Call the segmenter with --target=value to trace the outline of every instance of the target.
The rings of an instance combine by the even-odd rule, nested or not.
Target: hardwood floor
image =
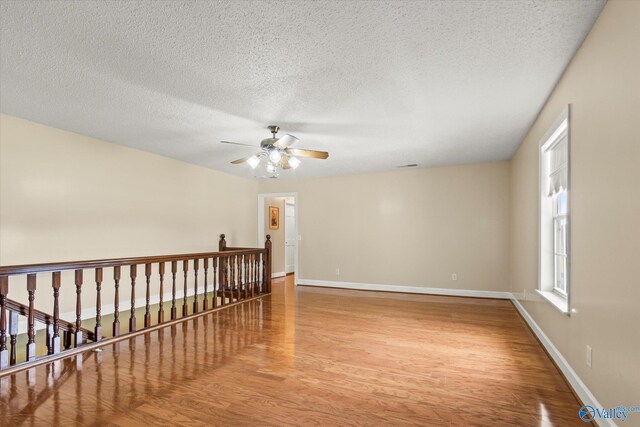
[[[2,426],[98,425],[103,426],[163,425],[418,425],[555,426],[586,425],[578,417],[578,401],[509,301],[354,291],[292,286],[292,275],[274,282],[272,296],[103,348],[0,379],[0,405]]]

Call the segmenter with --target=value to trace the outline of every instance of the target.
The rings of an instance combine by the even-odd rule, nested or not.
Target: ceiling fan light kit
[[[252,169],[256,169],[260,162],[260,158],[256,156],[250,156],[246,161],[246,163],[248,163]]]
[[[256,169],[261,163],[263,158],[265,159],[265,169],[271,178],[278,178],[280,170],[296,169],[300,166],[301,160],[297,157],[307,157],[319,159],[327,159],[329,154],[326,152],[311,150],[288,148],[293,144],[299,141],[297,137],[287,134],[279,138],[275,137],[279,130],[279,126],[275,125],[267,127],[272,134],[271,138],[263,139],[260,144],[261,151],[254,155],[236,159],[230,163],[237,164],[247,163],[252,169]],[[250,145],[226,141],[220,141],[222,143],[252,147]]]
[[[298,158],[294,157],[290,157],[288,161],[289,165],[292,169],[297,169],[301,162]]]
[[[281,158],[282,158],[282,154],[279,149],[278,149],[274,147],[274,148],[271,149],[269,153],[269,158],[271,162],[275,164],[280,162]]]

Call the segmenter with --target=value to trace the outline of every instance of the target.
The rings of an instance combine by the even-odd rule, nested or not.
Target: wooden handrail
[[[27,332],[26,363],[37,361],[35,322],[47,324],[46,344],[49,356],[86,345],[89,341],[100,342],[105,338],[110,341],[121,336],[138,333],[137,308],[144,307],[144,322],[141,330],[148,329],[189,318],[198,313],[244,302],[271,293],[271,240],[267,234],[264,248],[244,248],[226,247],[225,235],[220,235],[219,252],[207,252],[180,254],[4,266],[0,267],[0,376],[12,366],[22,361],[16,361],[17,318],[19,314],[27,317]],[[51,285],[53,300],[53,314],[48,314],[35,308],[36,287],[39,273],[51,273]],[[82,327],[82,301],[87,299],[81,297],[87,290],[95,293],[95,325],[95,330],[91,331]],[[103,328],[102,301],[102,288],[111,284],[114,291],[112,328]],[[73,323],[60,319],[60,295],[63,290],[67,293],[66,301],[71,301],[69,293],[73,291],[75,303],[75,319]],[[24,281],[18,281],[10,285],[11,276],[26,276],[26,289],[28,296],[28,304],[9,299],[15,286],[24,286]],[[163,308],[165,279],[171,284],[171,320],[165,321]],[[129,300],[128,319],[128,331],[121,331],[120,317],[128,313],[120,310],[120,302],[125,299]],[[159,297],[159,308],[156,323],[152,320],[151,309],[152,286]],[[74,271],[73,282],[62,286],[61,271]],[[112,280],[103,274],[106,268],[113,270]],[[121,297],[120,288],[128,285],[129,291]],[[136,295],[144,295],[144,305],[136,299]],[[112,330],[111,336],[102,337],[106,330]],[[62,346],[60,331],[64,334],[64,350]],[[159,278],[159,289],[155,289],[156,284],[155,277]],[[178,314],[177,303],[181,303],[180,317]],[[189,298],[193,298],[193,304],[188,303]],[[89,275],[85,270],[94,270]]]
[[[105,268],[119,266],[138,265],[150,263],[190,260],[208,258],[212,258],[221,256],[225,257],[250,253],[266,253],[267,250],[263,248],[233,248],[233,250],[227,250],[215,252],[190,253],[186,254],[168,255],[140,257],[119,258],[109,259],[77,261],[31,264],[8,266],[0,266],[0,276],[7,276],[58,271],[90,269],[95,268]]]

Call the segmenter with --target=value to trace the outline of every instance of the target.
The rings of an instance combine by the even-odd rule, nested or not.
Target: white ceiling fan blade
[[[275,145],[281,148],[286,148],[299,141],[300,140],[296,137],[289,134],[287,134],[279,138],[274,145]]]

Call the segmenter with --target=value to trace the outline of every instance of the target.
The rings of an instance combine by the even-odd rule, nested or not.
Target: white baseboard
[[[364,290],[394,292],[406,293],[427,294],[454,296],[462,296],[488,298],[511,299],[513,295],[509,292],[493,291],[470,290],[408,286],[402,286],[379,284],[374,284],[351,282],[328,281],[322,280],[296,279],[296,285],[329,287],[336,288]]]
[[[521,304],[514,295],[512,302],[554,361],[570,384],[573,389],[584,405],[589,405],[595,408],[601,408],[602,406],[572,368],[564,357]],[[599,426],[605,426],[616,427],[616,423],[609,419],[602,419],[600,418],[596,420]],[[576,409],[576,417],[578,417],[578,412]]]
[[[272,273],[271,277],[273,278],[277,278],[286,276],[286,273],[284,272],[279,272],[275,273]]]

